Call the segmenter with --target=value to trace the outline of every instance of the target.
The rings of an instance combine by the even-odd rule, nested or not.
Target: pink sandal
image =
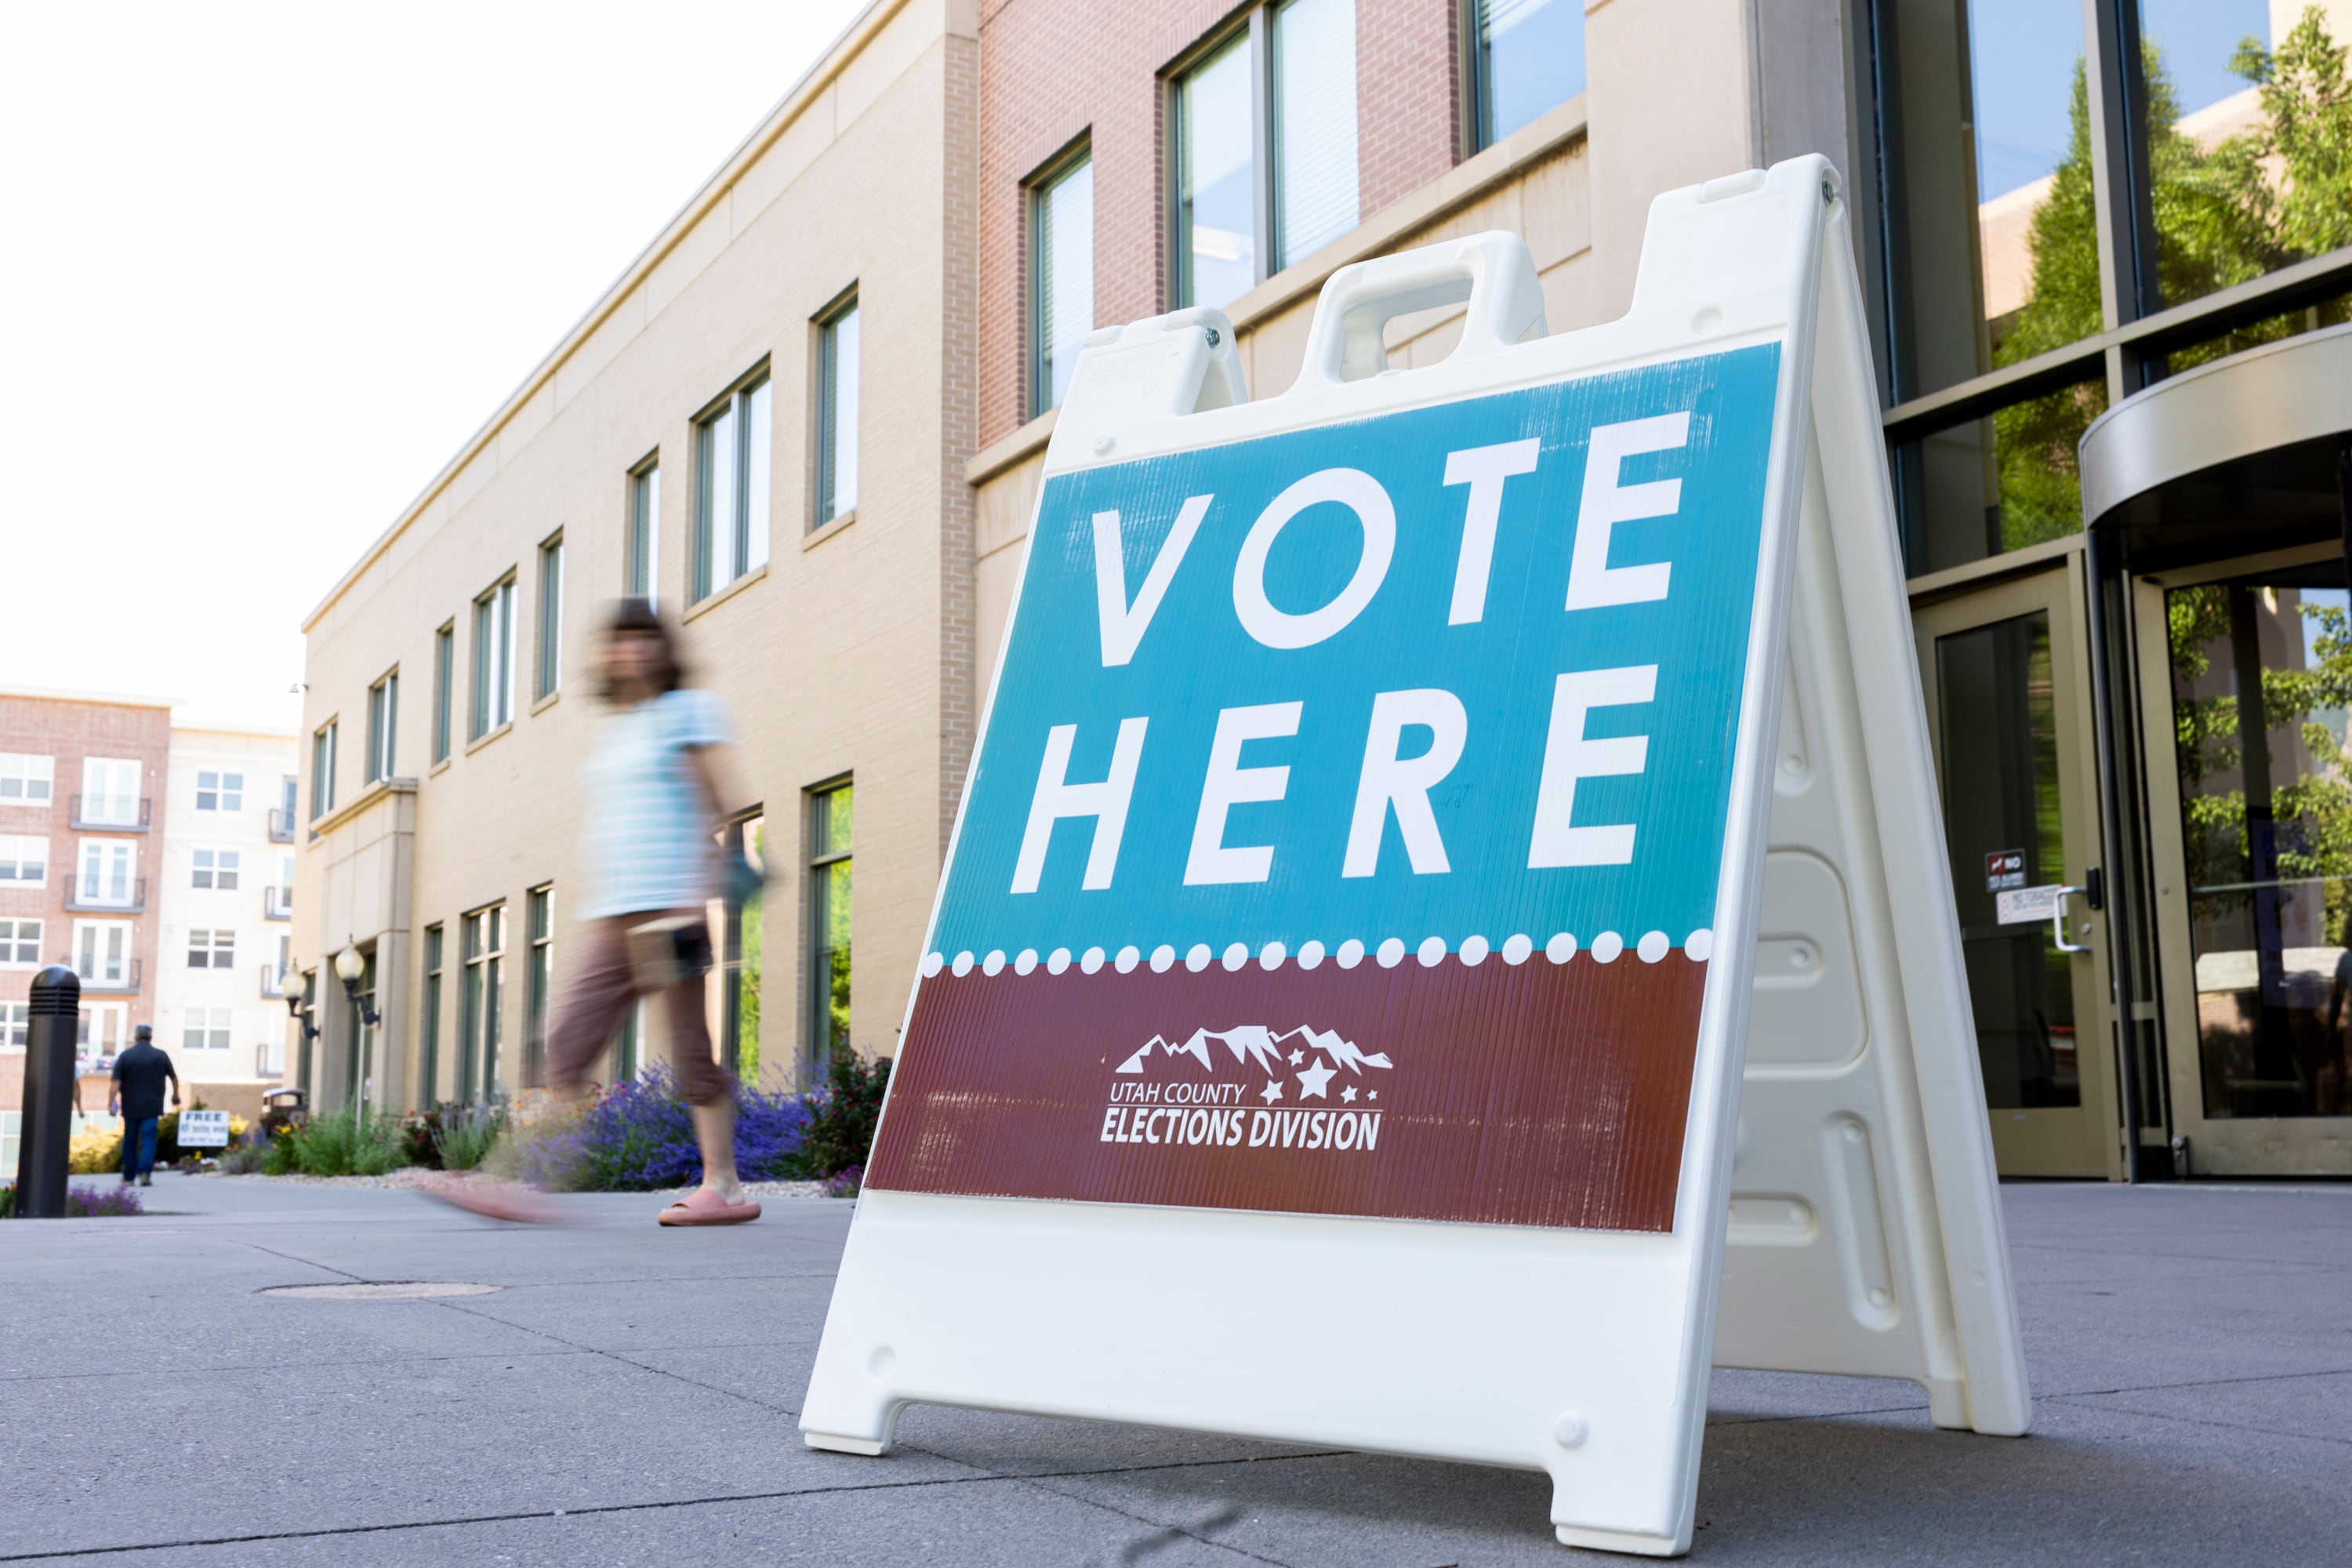
[[[740,1224],[758,1219],[761,1212],[760,1205],[747,1196],[730,1205],[711,1189],[699,1186],[687,1196],[669,1205],[657,1217],[657,1224],[667,1226],[697,1226]]]
[[[571,1217],[554,1208],[534,1191],[478,1178],[446,1177],[418,1189],[438,1201],[480,1216],[507,1221],[534,1224],[566,1224]]]

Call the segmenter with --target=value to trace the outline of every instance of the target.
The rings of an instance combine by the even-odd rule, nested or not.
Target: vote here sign
[[[1647,1231],[1671,1229],[1731,792],[1780,351],[1769,343],[1155,458],[1105,462],[1049,478],[867,1181],[887,1190]]]

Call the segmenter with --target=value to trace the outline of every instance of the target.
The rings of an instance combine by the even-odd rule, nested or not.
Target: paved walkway
[[[1550,1542],[1542,1477],[1109,1426],[928,1409],[908,1412],[898,1453],[880,1461],[805,1452],[794,1423],[851,1205],[835,1201],[777,1203],[758,1226],[708,1233],[659,1232],[644,1197],[572,1198],[585,1224],[540,1231],[471,1220],[412,1194],[160,1177],[149,1218],[0,1226],[0,1563],[84,1556],[110,1564],[683,1563],[1555,1564],[1575,1556]],[[2344,1562],[2352,1557],[2352,1189],[2023,1185],[2005,1190],[2037,1400],[2035,1436],[2019,1442],[1937,1432],[1907,1384],[1717,1373],[1693,1560],[1726,1563]],[[256,1294],[270,1286],[425,1278],[496,1283],[499,1292],[435,1300],[295,1300]]]

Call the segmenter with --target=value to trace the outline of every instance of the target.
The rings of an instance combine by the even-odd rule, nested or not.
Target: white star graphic
[[[1288,1059],[1289,1064],[1296,1066],[1300,1064],[1303,1058],[1303,1052],[1295,1048],[1289,1055]]]
[[[1270,1080],[1265,1087],[1262,1092],[1262,1098],[1269,1104],[1280,1100],[1282,1096],[1282,1089],[1279,1081]]]
[[[1351,1103],[1357,1099],[1357,1089],[1355,1086],[1349,1085],[1343,1089],[1340,1098],[1344,1103]]]
[[[1314,1066],[1307,1068],[1297,1075],[1301,1089],[1301,1099],[1308,1097],[1327,1098],[1327,1083],[1335,1074],[1335,1069],[1326,1065],[1319,1057]]]
[[[1371,1100],[1377,1100],[1379,1097],[1377,1089],[1368,1091],[1368,1099]]]

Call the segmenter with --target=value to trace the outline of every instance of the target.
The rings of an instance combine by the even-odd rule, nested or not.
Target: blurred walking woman
[[[713,1058],[704,1000],[712,949],[705,912],[722,872],[715,837],[725,811],[715,752],[732,738],[726,705],[716,694],[688,688],[670,635],[657,613],[640,601],[625,601],[611,615],[599,650],[600,694],[618,710],[604,721],[583,775],[584,795],[583,947],[549,1039],[550,1085],[561,1094],[581,1085],[639,994],[658,995],[667,1010],[668,1047],[679,1090],[690,1107],[703,1161],[703,1184],[657,1216],[667,1226],[733,1225],[756,1218],[761,1210],[742,1192],[734,1163],[734,1081]]]

